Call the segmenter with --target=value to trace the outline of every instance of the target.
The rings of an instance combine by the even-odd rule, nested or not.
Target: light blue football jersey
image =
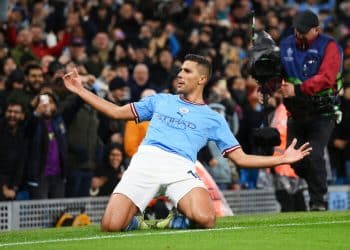
[[[131,104],[137,122],[146,121],[151,121],[147,133],[141,145],[150,145],[158,147],[166,151],[180,155],[194,162],[196,161],[198,151],[207,144],[208,140],[215,142],[223,155],[234,150],[240,146],[237,140],[231,132],[227,123],[223,116],[211,109],[208,105],[189,102],[178,95],[164,94],[158,94],[144,98],[138,102]]]

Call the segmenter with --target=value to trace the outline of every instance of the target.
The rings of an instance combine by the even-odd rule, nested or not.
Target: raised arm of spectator
[[[88,89],[84,88],[82,80],[76,69],[72,71],[63,76],[64,83],[67,89],[81,97],[83,100],[97,110],[114,119],[130,120],[135,118],[131,105],[129,104],[122,106],[118,106],[114,104],[99,97],[90,91]]]
[[[51,47],[47,47],[45,52],[47,52],[44,54],[47,54],[55,56],[60,56],[61,52],[62,53],[63,48],[69,45],[71,40],[71,33],[67,32],[68,31],[63,31],[61,38],[55,46]]]

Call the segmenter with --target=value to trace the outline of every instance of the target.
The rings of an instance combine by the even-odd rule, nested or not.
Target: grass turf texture
[[[153,250],[164,249],[168,250],[179,249],[193,250],[216,249],[257,249],[261,250],[270,249],[281,249],[285,250],[294,249],[325,249],[350,250],[350,211],[344,212],[320,212],[248,215],[219,218],[215,228],[211,230],[156,230],[134,231],[118,233],[101,233],[98,225],[77,228],[41,229],[4,232],[0,232],[0,249],[24,249],[28,250],[53,249],[77,249],[82,250],[95,249],[148,249]]]

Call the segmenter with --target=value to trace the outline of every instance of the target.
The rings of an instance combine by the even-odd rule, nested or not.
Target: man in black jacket
[[[16,194],[22,180],[24,162],[26,151],[24,135],[21,123],[25,120],[24,105],[16,101],[9,101],[6,106],[5,111],[5,116],[0,121],[0,201],[11,200],[15,199]]]

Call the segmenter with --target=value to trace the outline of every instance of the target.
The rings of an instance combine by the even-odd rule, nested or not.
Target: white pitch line
[[[255,226],[237,226],[220,228],[206,229],[179,230],[158,232],[136,233],[125,233],[121,234],[117,233],[113,235],[95,236],[75,238],[59,239],[44,240],[34,241],[30,241],[7,243],[0,243],[0,247],[17,246],[30,245],[51,243],[64,242],[78,241],[87,240],[96,240],[114,238],[139,237],[147,236],[164,235],[186,234],[189,233],[198,233],[212,231],[224,231],[239,230],[260,228],[287,227],[303,226],[318,225],[343,224],[350,223],[350,220],[344,220],[340,221],[331,221],[321,222],[299,223],[273,224],[269,225]]]

